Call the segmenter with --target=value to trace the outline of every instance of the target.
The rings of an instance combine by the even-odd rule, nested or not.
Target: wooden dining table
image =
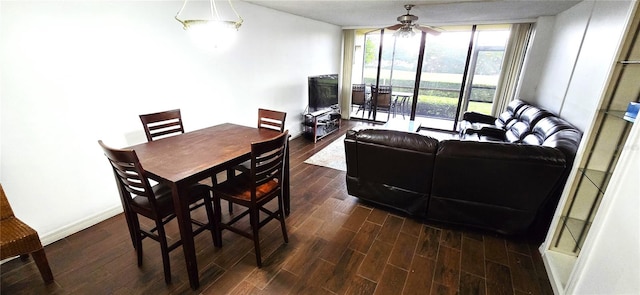
[[[129,147],[135,150],[142,165],[150,178],[167,184],[171,187],[173,200],[177,218],[191,289],[199,289],[199,281],[193,234],[191,226],[191,219],[187,195],[187,190],[190,185],[201,181],[250,159],[251,143],[270,139],[280,134],[278,131],[226,123]],[[285,178],[283,184],[283,197],[285,214],[289,215],[290,210],[289,167],[289,152],[287,147],[285,162]]]

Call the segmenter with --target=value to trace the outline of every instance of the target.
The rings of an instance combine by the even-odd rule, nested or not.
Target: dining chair
[[[36,265],[45,284],[51,283],[54,279],[43,247],[38,234],[35,230],[15,216],[1,184],[0,186],[0,261],[11,257],[18,256],[24,261],[28,258],[30,253],[32,255]]]
[[[356,116],[362,109],[363,113],[363,115],[362,113],[363,119],[366,111],[367,102],[365,92],[365,84],[353,84],[352,87],[352,107],[357,106],[358,108],[356,112]]]
[[[146,137],[149,142],[158,139],[184,133],[184,129],[181,116],[180,109],[170,110],[161,112],[139,115],[141,121],[143,125]]]
[[[251,143],[251,159],[250,172],[238,175],[212,187],[215,217],[216,233],[220,236],[216,239],[221,242],[221,236],[222,230],[229,230],[252,240],[254,243],[257,266],[262,267],[260,247],[259,229],[275,218],[279,220],[285,243],[288,243],[288,239],[284,216],[282,195],[283,189],[285,156],[288,139],[288,130],[276,137],[265,141]],[[223,223],[221,213],[221,199],[245,207],[245,211],[234,216],[230,216],[230,220]],[[247,231],[243,228],[233,225],[237,222],[249,214],[251,231]],[[273,211],[265,207],[269,202],[277,197],[277,209]],[[267,215],[263,219],[259,218],[261,212]]]
[[[165,225],[176,217],[174,207],[171,187],[162,183],[152,186],[149,181],[135,151],[130,149],[116,149],[106,146],[100,139],[98,142],[112,166],[132,241],[137,254],[138,267],[142,266],[142,241],[146,238],[150,238],[160,243],[166,284],[171,283],[171,277],[169,253],[181,245],[181,239],[169,245],[165,229]],[[195,236],[205,230],[210,230],[214,244],[219,245],[213,224],[214,216],[209,186],[201,184],[195,184],[189,188],[188,200],[191,211],[200,206],[194,206],[199,200],[203,200],[208,219],[206,223],[194,219],[190,220],[196,227],[193,232]],[[155,227],[147,229],[141,227],[138,216],[142,216],[151,220],[155,223]]]
[[[373,98],[376,102],[375,106],[376,110],[386,110],[388,114],[387,122],[390,118],[390,114],[394,106],[392,99],[392,86],[388,85],[378,85],[377,87],[372,85],[372,92]]]
[[[258,128],[264,128],[278,131],[283,133],[285,126],[286,112],[282,112],[278,111],[259,108],[258,111]]]
[[[278,131],[282,133],[284,131],[286,118],[286,112],[272,110],[259,108],[258,111],[258,122],[257,127],[267,129]],[[248,173],[250,169],[250,161],[246,161],[238,165],[227,171],[227,177],[230,178],[234,176],[236,171],[243,173]],[[228,205],[228,209],[231,214],[233,211],[233,204],[230,202]]]

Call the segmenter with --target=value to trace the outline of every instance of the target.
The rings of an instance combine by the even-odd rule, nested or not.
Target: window
[[[354,67],[353,71],[361,73],[362,81],[368,85],[391,85],[394,93],[394,108],[379,112],[374,108],[370,108],[370,120],[383,121],[396,117],[422,121],[422,126],[439,129],[455,130],[458,118],[465,111],[469,110],[487,114],[491,114],[506,47],[510,34],[511,24],[503,25],[475,25],[443,27],[440,35],[418,34],[411,38],[395,38],[390,30],[374,30],[359,35],[363,39],[362,62],[362,67]]]

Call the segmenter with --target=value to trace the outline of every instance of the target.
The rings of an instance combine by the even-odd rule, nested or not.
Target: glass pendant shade
[[[412,26],[403,26],[394,33],[394,37],[406,38],[410,38],[415,36],[416,32],[414,31]]]
[[[228,0],[228,4],[237,17],[237,20],[226,20],[221,18],[214,0],[210,0],[210,9],[211,19],[188,19],[184,20],[180,18],[180,15],[185,8],[188,0],[185,0],[182,7],[175,16],[175,19],[183,25],[183,29],[188,31],[195,43],[211,48],[227,47],[235,37],[235,33],[243,23],[243,19],[238,14],[234,8],[230,0]]]

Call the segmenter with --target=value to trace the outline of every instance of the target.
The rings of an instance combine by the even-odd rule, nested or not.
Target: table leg
[[[195,252],[195,248],[191,224],[191,220],[188,199],[187,197],[182,198],[179,196],[187,196],[188,192],[184,186],[179,186],[176,184],[172,184],[172,196],[176,215],[179,226],[180,233],[185,259],[190,285],[193,290],[199,289],[198,269]]]

